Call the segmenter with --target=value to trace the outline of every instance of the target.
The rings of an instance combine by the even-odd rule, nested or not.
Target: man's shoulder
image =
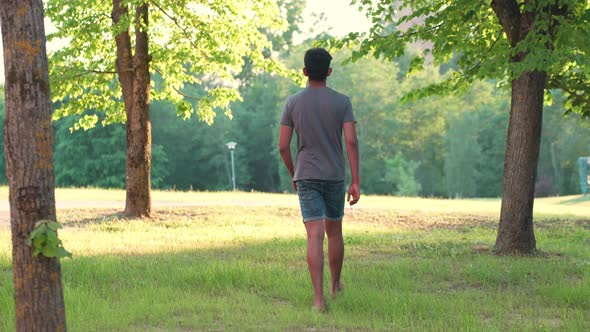
[[[298,99],[300,99],[303,94],[304,94],[305,90],[301,90],[296,93],[292,95],[290,95],[287,99],[287,105],[292,104]]]
[[[349,96],[336,90],[332,88],[328,88],[328,89],[332,95],[336,98],[344,100],[349,100],[350,98]]]
[[[302,97],[304,95],[305,95],[308,90],[309,89],[302,89],[297,92],[293,94],[289,97],[289,100],[295,100]]]
[[[314,98],[328,98],[337,102],[346,103],[350,102],[350,98],[349,96],[329,87],[325,87],[318,95],[316,91],[306,88],[301,90],[294,94],[288,97],[287,101],[287,105],[291,105],[292,106],[299,100],[311,97]]]

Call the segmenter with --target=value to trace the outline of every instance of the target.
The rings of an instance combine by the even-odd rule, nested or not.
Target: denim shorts
[[[311,180],[296,180],[301,210],[304,223],[309,221],[326,219],[324,220],[341,221],[344,215],[345,193],[345,185],[344,181]]]

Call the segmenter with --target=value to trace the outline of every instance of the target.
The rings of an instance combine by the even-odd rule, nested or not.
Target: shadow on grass
[[[83,226],[91,224],[98,225],[113,222],[131,222],[139,220],[156,224],[173,224],[179,220],[195,222],[208,221],[230,215],[233,219],[237,215],[241,216],[254,215],[261,218],[276,217],[287,219],[300,223],[300,213],[298,208],[234,207],[220,210],[219,207],[209,206],[202,207],[179,207],[159,208],[153,212],[152,218],[142,219],[127,218],[121,211],[114,209],[67,209],[58,211],[58,221],[67,226]],[[493,228],[497,227],[498,220],[494,217],[484,215],[451,213],[399,212],[392,210],[371,210],[367,209],[348,213],[345,217],[345,223],[368,225],[376,225],[385,229],[398,228],[419,231],[426,231],[436,229],[460,230],[467,231],[473,227]]]
[[[201,331],[206,330],[435,330],[536,329],[549,326],[559,329],[583,329],[590,327],[585,315],[590,304],[590,292],[587,279],[590,268],[566,257],[551,256],[531,258],[499,257],[484,248],[490,248],[494,234],[486,228],[472,229],[472,233],[444,227],[424,232],[410,229],[375,233],[350,232],[346,234],[346,255],[343,278],[347,286],[342,296],[330,302],[330,313],[323,315],[311,312],[312,294],[305,258],[305,238],[274,239],[266,241],[234,241],[226,246],[210,249],[196,249],[140,254],[117,252],[95,256],[76,255],[74,259],[63,260],[63,275],[69,329],[82,331],[169,330]],[[5,266],[0,266],[0,296],[12,298],[12,285]],[[0,313],[0,330],[13,330],[13,307]],[[566,240],[569,245],[583,246],[579,239]],[[99,218],[86,221],[108,223],[108,218]],[[329,281],[329,270],[326,261],[325,286]],[[527,298],[527,306],[520,305],[522,298]],[[162,229],[154,228],[154,236]]]
[[[299,212],[298,208],[283,208],[239,207],[221,210],[217,207],[176,207],[160,208],[154,211],[151,218],[143,219],[127,218],[122,211],[115,209],[76,209],[58,210],[58,220],[67,227],[83,227],[89,225],[103,225],[114,222],[132,223],[139,220],[156,225],[162,225],[168,228],[185,227],[193,223],[206,221],[208,224],[215,223],[215,219],[230,215],[233,219],[237,215],[245,216],[254,214],[259,215],[263,218],[277,217],[291,219],[298,222]],[[496,217],[483,215],[455,213],[400,212],[393,210],[367,210],[351,212],[345,216],[345,223],[376,226],[385,230],[400,229],[415,231],[447,230],[468,233],[475,227],[490,230],[497,230],[499,221]],[[535,228],[542,229],[559,229],[565,227],[579,227],[590,229],[590,219],[551,217],[541,217],[535,219]]]

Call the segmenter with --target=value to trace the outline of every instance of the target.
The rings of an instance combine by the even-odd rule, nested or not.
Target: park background
[[[503,167],[510,105],[510,93],[507,82],[489,80],[476,82],[464,94],[431,97],[404,104],[400,103],[401,97],[410,91],[443,80],[455,69],[452,63],[442,66],[428,66],[422,73],[407,75],[413,52],[392,62],[365,58],[353,64],[342,65],[350,53],[344,50],[334,54],[334,73],[328,80],[329,86],[350,96],[357,120],[361,157],[362,191],[367,194],[458,198],[463,197],[497,197],[501,195]],[[152,186],[156,189],[197,190],[203,191],[232,189],[230,152],[225,145],[232,140],[238,143],[235,153],[236,186],[243,191],[283,192],[292,190],[277,150],[279,122],[286,98],[300,89],[291,79],[247,69],[241,73],[240,93],[244,100],[231,105],[233,120],[220,112],[210,125],[194,114],[188,119],[177,113],[173,105],[164,101],[152,101],[150,107],[153,131],[152,152]],[[57,187],[90,187],[125,188],[125,149],[126,141],[124,124],[100,125],[105,116],[100,110],[88,109],[84,115],[95,115],[100,118],[95,128],[72,130],[82,117],[78,115],[55,119],[55,178]],[[539,197],[578,194],[580,189],[577,159],[590,154],[590,142],[587,135],[590,123],[577,114],[564,115],[563,100],[560,91],[553,91],[545,106],[540,157],[535,195]],[[331,36],[341,36],[353,29],[362,31],[368,28],[367,19],[345,0],[323,2],[293,1],[292,5],[300,16],[293,18],[286,33],[272,40],[277,45],[284,45],[275,51],[288,68],[300,71],[303,66],[302,56],[306,49],[312,47],[312,41]],[[202,85],[185,86],[184,94],[196,96],[204,96],[207,82]],[[3,149],[0,153],[0,184],[7,184]],[[0,85],[0,121],[5,120],[4,94]],[[61,46],[58,40],[48,46],[50,50]],[[425,45],[408,46],[417,52]],[[156,85],[161,78],[156,74],[151,78]]]
[[[535,200],[535,231],[538,244],[533,256],[497,256],[492,249],[497,232],[510,93],[505,81],[477,81],[463,94],[427,98],[402,105],[399,98],[410,90],[442,79],[455,70],[454,62],[441,67],[427,67],[424,73],[408,75],[410,55],[389,63],[367,58],[346,66],[341,62],[350,54],[345,50],[335,53],[334,74],[328,84],[352,97],[359,130],[363,198],[357,207],[346,209],[345,239],[346,243],[345,294],[332,302],[327,316],[309,311],[311,292],[305,262],[305,231],[301,224],[296,195],[259,193],[292,191],[277,154],[278,121],[287,97],[301,88],[290,80],[249,70],[242,72],[240,90],[244,102],[232,104],[233,120],[220,113],[210,125],[195,116],[182,120],[170,103],[152,101],[153,151],[152,186],[154,205],[152,218],[127,218],[120,212],[125,198],[125,128],[119,124],[74,130],[81,116],[54,119],[56,186],[57,218],[64,227],[59,234],[74,259],[62,259],[64,295],[70,331],[185,330],[558,330],[588,331],[590,305],[588,199],[579,195],[577,158],[588,155],[587,121],[574,114],[564,117],[563,99],[558,90],[547,96],[536,196],[556,196]],[[303,53],[316,40],[334,33],[320,15],[311,33],[299,19],[292,20],[287,33],[279,38],[288,45],[277,50],[282,61],[299,72]],[[14,330],[16,311],[13,296],[10,231],[0,229],[0,330]],[[235,154],[238,192],[231,192],[230,153],[225,144],[231,141],[239,142]],[[199,97],[206,85],[186,87],[186,92]],[[0,202],[8,201],[8,188],[0,185]],[[99,110],[87,109],[85,115],[103,117]],[[99,187],[120,189],[68,189],[62,187]],[[304,38],[289,38],[300,29]],[[289,1],[302,9],[305,1]],[[348,8],[348,0],[340,1],[342,8]],[[359,27],[349,20],[348,28]]]

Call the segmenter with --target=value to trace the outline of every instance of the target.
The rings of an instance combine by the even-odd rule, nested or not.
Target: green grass
[[[191,331],[214,330],[403,330],[448,331],[455,330],[518,331],[559,330],[590,331],[590,221],[577,214],[587,207],[588,200],[564,204],[569,210],[557,218],[551,209],[567,198],[541,200],[539,206],[553,213],[539,214],[535,230],[540,254],[534,257],[495,256],[491,251],[496,233],[497,200],[438,200],[383,197],[364,197],[364,206],[346,211],[344,226],[346,254],[343,278],[346,288],[342,296],[329,302],[330,310],[326,315],[311,311],[312,292],[305,260],[305,235],[294,196],[242,193],[182,193],[179,202],[197,200],[206,206],[175,208],[158,208],[153,220],[123,220],[114,209],[58,210],[58,218],[68,226],[59,234],[65,245],[76,256],[62,261],[68,326],[70,331]],[[0,231],[0,331],[14,331],[14,312],[9,231]],[[173,192],[155,192],[154,197],[168,194],[173,201]],[[70,192],[71,197],[84,197],[84,190],[79,190],[80,195]],[[326,266],[326,286],[329,279]]]

